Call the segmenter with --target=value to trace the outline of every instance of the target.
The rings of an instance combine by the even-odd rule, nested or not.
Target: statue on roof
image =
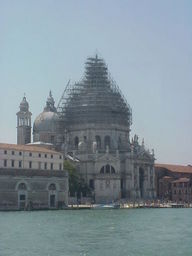
[[[45,106],[44,111],[49,112],[49,111],[52,112],[56,112],[56,109],[54,105],[55,103],[54,98],[53,98],[51,90],[50,89],[49,95],[46,102],[46,108]]]

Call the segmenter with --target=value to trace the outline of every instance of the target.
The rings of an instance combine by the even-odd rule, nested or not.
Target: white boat
[[[119,209],[120,207],[120,205],[118,204],[111,203],[113,204],[94,204],[92,207],[92,209]]]

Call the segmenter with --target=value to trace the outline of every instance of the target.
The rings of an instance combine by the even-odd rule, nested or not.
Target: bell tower
[[[20,104],[19,109],[20,107],[20,111],[16,113],[17,117],[17,144],[23,145],[31,142],[31,117],[32,113],[29,110],[29,105],[26,99],[25,94],[23,98],[23,99]]]

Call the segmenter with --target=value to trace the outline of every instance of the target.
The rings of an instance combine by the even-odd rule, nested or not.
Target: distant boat
[[[120,209],[120,204],[110,203],[112,204],[94,204],[92,207],[92,209]]]

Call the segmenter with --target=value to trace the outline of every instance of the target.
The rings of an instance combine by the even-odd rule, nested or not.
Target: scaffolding
[[[107,66],[103,60],[97,56],[88,58],[85,64],[85,73],[83,79],[79,82],[72,85],[69,81],[59,102],[57,109],[60,119],[65,125],[70,125],[88,123],[101,123],[125,125],[129,127],[132,123],[132,112],[130,107],[118,86],[109,74]]]

